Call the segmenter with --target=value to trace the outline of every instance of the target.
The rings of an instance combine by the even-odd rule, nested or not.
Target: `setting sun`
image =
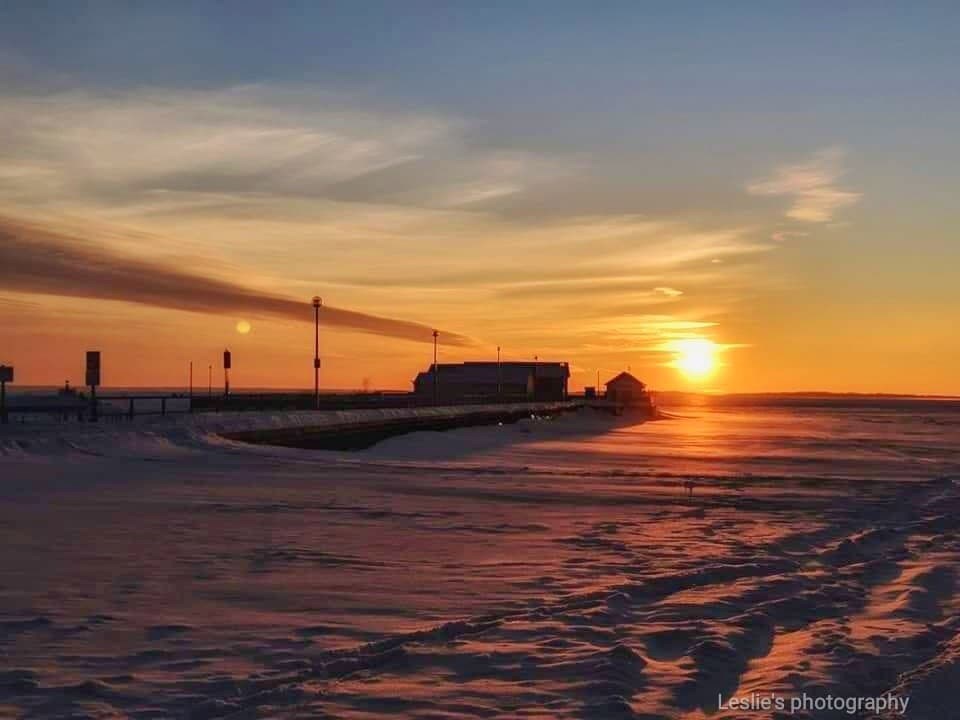
[[[244,320],[239,320],[236,325],[236,331],[240,334],[247,334],[251,331],[252,327],[248,321]]]
[[[673,364],[686,378],[693,380],[699,380],[711,376],[717,365],[716,355],[718,346],[713,341],[702,338],[692,338],[673,341],[671,348],[676,354]]]

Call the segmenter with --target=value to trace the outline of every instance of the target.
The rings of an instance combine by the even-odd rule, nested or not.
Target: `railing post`
[[[133,419],[135,414],[134,405],[134,398],[130,396],[129,400],[128,413],[128,417],[131,421]]]
[[[99,414],[98,401],[96,394],[96,385],[90,385],[90,422],[97,422]]]

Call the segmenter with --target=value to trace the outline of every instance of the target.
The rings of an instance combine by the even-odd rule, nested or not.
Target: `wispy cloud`
[[[37,294],[116,300],[185,311],[234,314],[243,313],[262,314],[307,322],[312,320],[311,310],[305,302],[267,293],[224,280],[190,273],[160,261],[130,256],[106,249],[92,242],[51,230],[0,217],[0,290]],[[325,306],[322,313],[324,324],[380,335],[423,342],[431,341],[431,328],[417,323],[334,307]],[[455,345],[469,345],[468,337],[444,331],[445,343]]]
[[[116,93],[86,90],[37,95],[6,93],[0,123],[0,216],[2,237],[0,291],[110,299],[180,310],[310,320],[300,300],[320,288],[334,306],[323,310],[328,325],[412,340],[430,339],[427,325],[335,307],[387,308],[396,317],[424,318],[502,343],[562,355],[590,343],[607,343],[618,351],[641,352],[671,337],[708,334],[716,323],[701,319],[744,290],[737,269],[776,245],[754,228],[622,212],[577,214],[568,206],[533,217],[509,210],[532,196],[554,208],[553,190],[576,178],[579,161],[476,136],[468,122],[431,111],[409,111],[348,94],[249,86],[206,91],[141,89]],[[467,337],[443,332],[447,345],[472,343]]]
[[[792,203],[786,214],[789,218],[803,222],[822,223],[831,221],[836,211],[857,203],[862,195],[858,192],[841,189],[836,184],[845,171],[843,165],[845,154],[842,148],[832,147],[818,151],[807,161],[783,166],[777,169],[773,177],[748,184],[747,190],[751,195],[784,196],[792,199]]]
[[[474,207],[507,196],[567,171],[563,161],[523,151],[475,145],[470,139],[466,122],[442,114],[383,107],[368,99],[304,88],[275,89],[254,85],[207,91],[144,89],[118,93],[77,91],[38,95],[13,94],[1,98],[0,130],[6,141],[0,152],[0,200],[21,203],[58,203],[81,200],[114,208],[145,203],[202,206],[223,203],[223,197],[308,198],[440,208]]]
[[[793,238],[800,238],[808,236],[809,232],[782,230],[780,231],[776,231],[771,234],[771,238],[774,242],[781,243],[785,242]]]

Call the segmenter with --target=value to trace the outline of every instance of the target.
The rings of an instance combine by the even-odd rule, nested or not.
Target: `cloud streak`
[[[26,293],[122,301],[163,308],[203,313],[260,314],[307,322],[313,320],[312,310],[306,302],[266,293],[224,280],[189,273],[159,261],[143,259],[106,250],[91,242],[53,230],[0,216],[0,289]],[[431,342],[432,328],[419,323],[326,306],[322,309],[322,322],[326,325],[412,341]],[[472,342],[465,336],[443,330],[444,343],[452,345],[468,345]]]
[[[81,90],[40,95],[13,94],[1,97],[0,131],[7,141],[0,150],[0,198],[31,205],[72,200],[114,208],[190,198],[215,200],[219,196],[328,200],[442,209],[476,209],[568,172],[567,163],[530,152],[476,145],[464,121],[444,115],[382,107],[370,99],[307,88],[272,89],[256,84],[203,92],[155,88],[116,93]]]
[[[831,221],[838,210],[856,204],[861,197],[860,193],[839,188],[836,183],[844,172],[843,163],[845,152],[839,147],[830,147],[817,152],[808,161],[783,166],[777,169],[773,177],[747,185],[748,194],[763,196],[782,196],[792,198],[792,203],[785,216],[802,222],[823,223]]]

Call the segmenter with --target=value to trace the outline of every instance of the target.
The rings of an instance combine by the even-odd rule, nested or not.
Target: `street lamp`
[[[439,370],[437,362],[437,355],[438,331],[434,329],[432,332],[433,342],[434,346],[433,351],[434,390],[434,404],[439,405]]]
[[[497,349],[497,396],[498,400],[502,400],[502,379],[501,356],[501,348],[498,344]]]
[[[319,296],[314,296],[311,301],[315,311],[315,345],[314,368],[314,378],[315,382],[314,393],[315,408],[319,409],[320,402],[319,397],[319,371],[320,367],[319,346],[319,314],[323,299]]]
[[[538,355],[534,355],[533,376],[533,383],[534,387],[533,398],[535,402],[537,400],[538,390],[538,375],[537,368],[539,359]]]

